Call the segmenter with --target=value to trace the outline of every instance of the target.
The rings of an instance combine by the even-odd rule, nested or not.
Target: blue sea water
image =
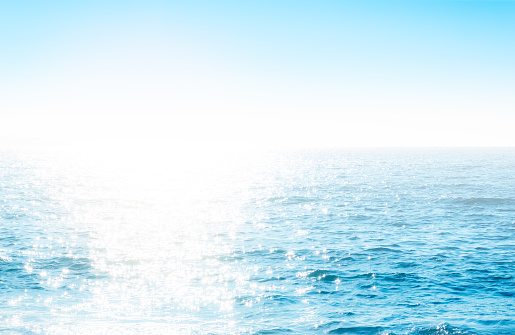
[[[515,334],[515,149],[388,149],[302,150],[263,153],[173,152],[161,150],[114,151],[73,153],[12,150],[0,151],[0,334],[425,334]]]

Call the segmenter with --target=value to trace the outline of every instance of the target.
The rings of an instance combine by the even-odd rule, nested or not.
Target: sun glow
[[[10,126],[2,133],[2,146],[47,146],[68,147],[80,152],[97,155],[103,152],[110,157],[107,161],[134,151],[150,154],[157,150],[190,153],[195,159],[213,152],[295,148],[356,147],[437,147],[460,146],[471,147],[515,145],[511,130],[511,124],[515,123],[515,117],[500,117],[492,116],[486,119],[480,115],[469,115],[465,118],[459,115],[436,114],[429,116],[401,113],[394,114],[364,113],[353,115],[320,113],[317,118],[304,115],[253,116],[226,111],[209,115],[199,112],[189,115],[159,113],[149,114],[125,114],[57,115],[33,116],[29,118],[19,116],[5,119]]]
[[[177,332],[173,325],[197,327],[210,311],[229,325],[232,321],[231,314],[238,292],[248,285],[248,274],[233,264],[221,261],[234,253],[236,233],[245,222],[244,206],[251,181],[253,161],[245,152],[236,153],[209,147],[191,145],[187,147],[164,145],[159,141],[146,140],[105,144],[98,147],[90,143],[74,147],[58,146],[37,149],[33,154],[42,159],[40,166],[45,166],[59,182],[59,189],[49,190],[49,196],[60,204],[62,215],[78,235],[88,234],[87,253],[95,272],[106,276],[88,280],[88,289],[93,297],[83,304],[73,305],[73,309],[90,311],[93,317],[102,319],[109,315],[115,315],[120,318],[139,318],[150,311],[165,311],[170,317],[165,324],[156,325],[157,329],[172,327],[173,332]],[[94,331],[95,325],[82,324],[85,330]],[[69,254],[70,258],[83,256]],[[51,283],[57,278],[48,278]]]

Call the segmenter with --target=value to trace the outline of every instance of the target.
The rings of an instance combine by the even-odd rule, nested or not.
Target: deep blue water
[[[0,151],[0,334],[15,334],[357,334],[515,334],[515,149],[349,149],[263,153],[178,153],[162,151],[73,155],[56,152]]]

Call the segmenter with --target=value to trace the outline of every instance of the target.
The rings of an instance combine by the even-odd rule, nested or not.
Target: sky
[[[0,1],[0,145],[119,141],[152,139],[182,145],[196,141],[214,143],[279,147],[515,146],[515,15],[515,1],[265,1],[96,1]]]

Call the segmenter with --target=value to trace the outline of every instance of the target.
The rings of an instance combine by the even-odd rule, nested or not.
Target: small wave
[[[379,275],[378,278],[379,278],[386,281],[393,282],[414,281],[419,279],[419,276],[415,274],[407,273],[400,272],[400,273],[391,274],[383,275]]]
[[[365,294],[359,293],[355,295],[358,297],[372,299],[376,298],[379,296],[375,294]]]
[[[284,277],[278,276],[276,277],[272,277],[262,278],[257,280],[258,282],[262,282],[263,284],[263,282],[276,281],[282,281],[287,279]]]
[[[273,328],[265,329],[255,332],[254,334],[258,335],[273,334],[290,333],[294,333],[294,331],[292,329],[280,327],[275,327]]]
[[[321,330],[330,329],[336,327],[342,323],[339,321],[331,321],[326,323],[322,323],[316,326],[317,330]]]
[[[326,270],[316,270],[312,272],[307,276],[310,277],[319,277],[324,276],[330,273],[332,271]]]
[[[383,329],[382,327],[376,326],[355,326],[353,327],[341,327],[333,329],[328,332],[330,334],[379,334]]]
[[[476,250],[485,250],[485,251],[490,249],[488,248],[487,248],[479,246],[480,247],[475,247]]]
[[[457,198],[452,198],[452,201],[459,204],[468,205],[474,205],[493,206],[500,205],[511,206],[515,206],[515,199],[511,198],[499,198],[481,197],[463,198],[459,197]]]
[[[515,296],[515,292],[508,292],[504,291],[501,291],[497,292],[497,294],[503,296],[507,297],[511,297]]]
[[[477,277],[477,279],[484,283],[495,283],[501,281],[509,281],[513,279],[513,277],[509,275],[503,276],[490,276],[486,275],[488,276],[481,276]]]
[[[373,216],[369,215],[357,214],[355,214],[348,217],[350,218],[348,219],[361,221],[364,220],[368,220],[374,218]]]
[[[316,291],[311,291],[307,294],[314,295],[328,295],[337,293],[339,291],[332,291],[322,290],[318,290]]]
[[[361,273],[351,276],[347,276],[344,278],[348,280],[363,279],[368,279],[373,278],[375,277],[375,273]]]
[[[477,321],[478,323],[490,326],[493,325],[509,325],[514,322],[513,320],[509,319],[488,319],[484,320],[479,320]]]
[[[398,268],[407,268],[416,267],[420,266],[420,265],[414,262],[400,262],[396,264],[397,269]]]
[[[335,275],[326,275],[322,277],[321,280],[327,282],[333,282],[339,279],[339,277]]]
[[[410,308],[416,308],[421,306],[421,304],[419,303],[399,303],[396,305],[400,306],[404,306]]]
[[[333,282],[340,278],[339,277],[331,272],[332,271],[322,270],[316,270],[307,275],[309,276],[307,277],[316,278],[325,282]]]
[[[280,294],[274,294],[272,295],[268,295],[267,298],[268,299],[272,300],[280,305],[284,305],[295,304],[297,301],[287,296]]]
[[[487,269],[470,268],[469,268],[465,270],[466,272],[473,273],[486,273],[484,274],[491,272]]]
[[[266,200],[269,202],[281,204],[290,205],[302,204],[307,203],[314,201],[312,197],[298,196],[297,196],[292,196],[288,197],[271,197]]]
[[[398,253],[402,251],[386,247],[375,247],[373,248],[365,249],[365,251],[376,252],[391,252]]]
[[[6,292],[3,290],[20,290],[28,288],[38,290],[45,289],[40,285],[40,281],[36,273],[31,273],[33,274],[26,273],[21,266],[15,266],[17,265],[6,267],[4,266],[0,267],[0,292]]]
[[[76,272],[87,271],[91,269],[91,260],[87,258],[83,257],[76,258],[64,256],[60,257],[55,257],[51,259],[42,262],[41,267],[43,269],[47,269],[68,268]]]
[[[419,335],[460,335],[471,334],[469,331],[461,329],[457,327],[452,326],[447,323],[443,323],[436,326],[417,328],[413,329],[406,334]]]

